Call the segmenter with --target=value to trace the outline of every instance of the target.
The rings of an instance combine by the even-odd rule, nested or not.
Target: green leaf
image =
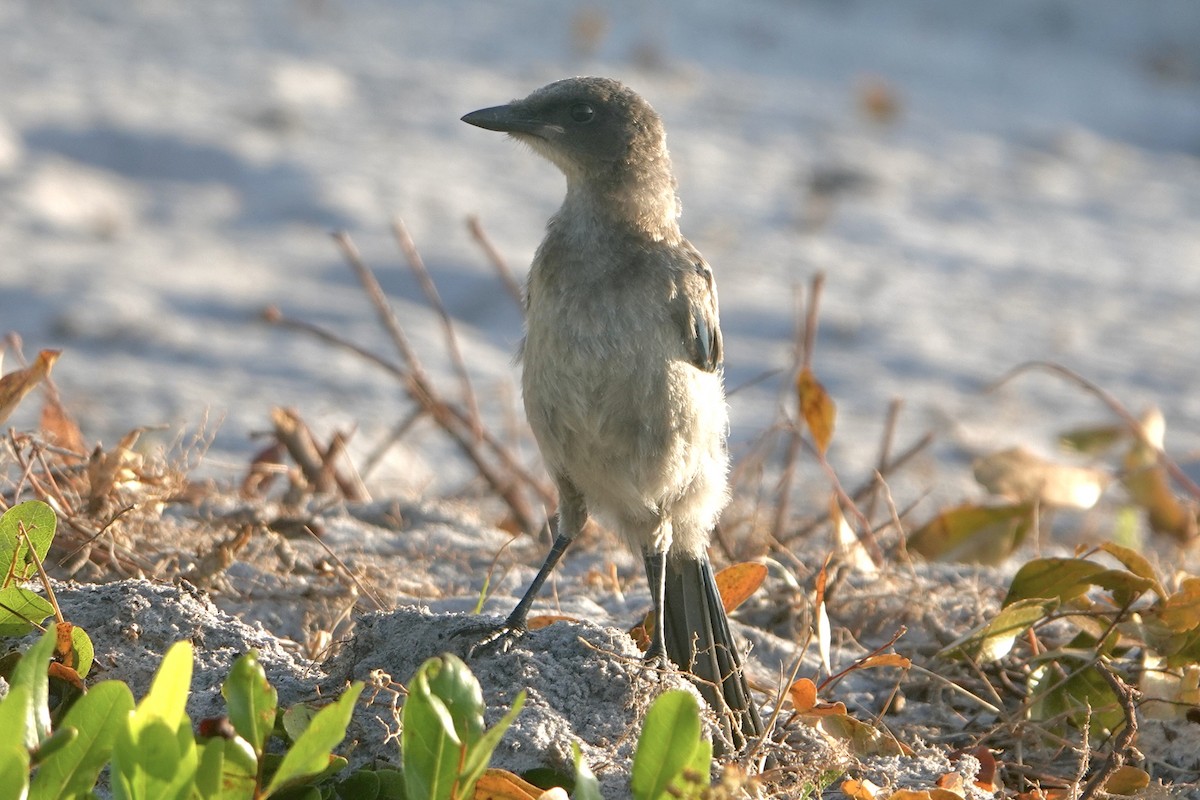
[[[38,767],[46,760],[51,758],[73,742],[78,737],[79,731],[73,727],[59,724],[52,733],[46,739],[42,741],[37,749],[31,756],[33,766]]]
[[[10,689],[21,685],[28,689],[28,700],[26,710],[26,721],[22,729],[24,733],[24,745],[29,751],[33,751],[50,735],[51,725],[49,710],[48,679],[48,668],[55,645],[55,633],[53,628],[44,634],[38,642],[26,651],[14,669],[10,682]]]
[[[31,702],[31,691],[28,685],[14,685],[0,702],[0,730],[7,732],[0,739],[0,797],[24,798],[28,790],[30,763],[30,754],[24,742],[29,721],[28,708]]]
[[[1023,565],[1014,577],[1002,606],[1007,606],[1017,601],[1030,598],[1070,600],[1084,593],[1094,582],[1090,578],[1106,570],[1103,566],[1083,559],[1069,558],[1044,558],[1033,560]]]
[[[357,700],[364,687],[363,682],[355,682],[340,698],[317,713],[303,733],[287,752],[270,782],[264,795],[269,796],[289,783],[319,774],[330,766],[333,748],[343,740]]]
[[[431,693],[428,674],[441,667],[441,659],[435,657],[424,662],[408,684],[409,693],[402,710],[401,753],[406,793],[408,797],[426,800],[446,800],[451,797],[462,750],[451,715],[443,700]]]
[[[198,762],[195,740],[185,710],[193,670],[192,649],[188,641],[180,641],[169,649],[153,680],[149,691],[119,731],[113,747],[112,762],[112,786],[116,800],[183,800],[190,795]]]
[[[25,636],[33,630],[35,624],[39,624],[54,613],[53,607],[45,598],[31,590],[21,586],[11,585],[0,589],[0,637],[18,637]]]
[[[242,800],[253,797],[257,781],[258,760],[252,746],[239,735],[229,739],[214,737],[198,745],[199,752],[195,783],[201,797],[207,800]]]
[[[1030,598],[1016,601],[1006,607],[991,621],[969,632],[941,650],[938,655],[951,656],[962,653],[986,662],[998,661],[1010,652],[1017,637],[1058,607],[1058,601],[1036,598]]]
[[[42,501],[30,500],[12,507],[0,517],[0,586],[10,586],[13,582],[27,580],[38,573],[35,563],[30,556],[29,543],[31,543],[39,561],[44,561],[55,533],[57,520],[52,508]],[[28,537],[28,543],[19,535],[22,527]]]
[[[466,755],[457,782],[458,789],[456,796],[460,798],[468,798],[472,796],[475,783],[486,770],[494,750],[522,708],[527,694],[522,690],[514,699],[512,706],[502,719],[489,729],[473,744],[466,744]],[[471,680],[476,681],[472,675]]]
[[[80,678],[86,677],[94,662],[94,647],[90,638],[83,628],[73,625],[71,629],[71,646],[76,662],[74,667]]]
[[[287,708],[280,717],[284,731],[292,743],[300,738],[320,709],[306,703],[299,703]]]
[[[572,746],[574,755],[575,773],[575,789],[572,800],[603,800],[598,781],[586,762],[581,749],[577,743],[573,741]]]
[[[700,740],[701,727],[698,704],[693,694],[680,690],[673,690],[664,693],[653,703],[647,715],[634,757],[631,780],[631,789],[636,800],[657,800],[667,796],[667,789],[677,782],[685,767],[693,763]]]
[[[96,685],[78,699],[65,716],[60,727],[70,727],[78,731],[77,737],[53,756],[47,756],[40,767],[31,787],[30,800],[49,799],[85,794],[92,789],[101,770],[108,762],[118,730],[125,724],[129,713],[134,707],[133,697],[127,685],[118,681],[106,681]]]
[[[1090,734],[1096,741],[1105,738],[1121,726],[1124,721],[1124,714],[1111,688],[1096,668],[1076,659],[1058,658],[1034,669],[1030,674],[1028,688],[1032,700],[1029,709],[1030,718],[1045,725],[1060,735],[1065,734],[1067,725],[1080,730],[1090,718]],[[1066,680],[1060,679],[1063,669],[1070,673]]]
[[[380,778],[376,772],[369,770],[357,770],[337,785],[336,792],[338,797],[344,800],[377,800],[380,794]]]
[[[480,685],[464,662],[456,656],[448,653],[437,659],[426,673],[430,691],[441,699],[450,715],[458,741],[470,748],[483,735],[485,708]]]
[[[376,774],[380,782],[379,800],[408,800],[405,792],[403,775],[399,770],[387,769],[378,769]]]
[[[252,746],[255,753],[261,755],[274,728],[277,706],[277,691],[269,682],[255,652],[251,651],[235,661],[228,677],[222,686],[222,694],[227,702],[230,720],[235,730]]]

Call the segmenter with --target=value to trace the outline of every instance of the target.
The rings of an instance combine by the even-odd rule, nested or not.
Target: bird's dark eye
[[[588,123],[594,118],[595,112],[592,106],[586,103],[576,103],[570,107],[569,113],[572,120],[579,123]]]

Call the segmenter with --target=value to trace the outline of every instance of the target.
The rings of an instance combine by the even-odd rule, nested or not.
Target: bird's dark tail
[[[742,750],[748,741],[762,734],[763,726],[750,694],[749,686],[743,672],[738,648],[732,636],[710,562],[706,556],[699,557],[668,555],[665,566],[664,627],[667,654],[677,667],[692,675],[701,694],[716,712],[725,736],[736,750]]]

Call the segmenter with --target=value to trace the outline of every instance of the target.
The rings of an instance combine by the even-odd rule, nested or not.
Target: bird
[[[661,117],[642,96],[611,77],[576,77],[553,82],[516,101],[474,111],[460,118],[472,126],[508,134],[557,166],[566,178],[566,195],[531,263],[525,294],[525,336],[518,352],[525,414],[558,493],[556,535],[548,555],[532,583],[503,625],[477,645],[506,647],[526,630],[526,617],[537,594],[590,515],[597,517],[642,556],[651,594],[653,629],[644,662],[664,669],[670,664],[689,675],[718,718],[722,738],[714,744],[721,753],[741,751],[764,731],[706,552],[711,533],[728,499],[728,413],[723,384],[723,345],[714,272],[679,228],[680,205]]]

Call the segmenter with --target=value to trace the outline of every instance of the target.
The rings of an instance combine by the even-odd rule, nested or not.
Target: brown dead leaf
[[[25,369],[16,370],[0,378],[0,425],[6,421],[24,397],[48,375],[62,351],[56,350],[41,350],[34,363]]]
[[[1109,482],[1109,476],[1101,470],[1051,462],[1021,447],[1016,447],[994,453],[976,460],[973,469],[976,480],[991,493],[1005,498],[1015,503],[1039,503],[1046,506],[1085,509],[1092,509]]]
[[[82,455],[89,451],[78,425],[62,405],[55,392],[50,392],[43,406],[39,428],[44,439],[60,447]]]
[[[726,567],[718,572],[715,578],[724,609],[727,614],[731,613],[756,592],[767,576],[768,571],[765,565],[755,562],[745,562]]]
[[[872,121],[880,125],[889,124],[895,121],[901,111],[901,102],[895,90],[890,83],[878,76],[871,76],[861,80],[858,92],[858,104],[865,116]]]
[[[797,389],[800,413],[812,434],[815,445],[822,455],[826,452],[834,432],[836,417],[836,405],[824,388],[816,379],[809,367],[804,367],[797,378]]]

